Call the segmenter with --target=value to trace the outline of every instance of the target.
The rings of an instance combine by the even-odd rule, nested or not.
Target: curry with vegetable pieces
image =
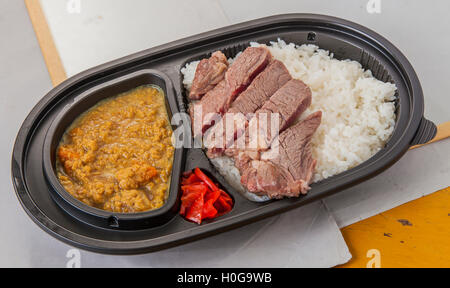
[[[125,213],[141,212],[159,208],[165,203],[168,193],[174,150],[171,140],[172,132],[166,109],[164,94],[162,90],[155,86],[142,86],[133,90],[102,101],[81,115],[69,128],[64,135],[57,151],[57,175],[62,185],[72,196],[88,205],[104,210]]]

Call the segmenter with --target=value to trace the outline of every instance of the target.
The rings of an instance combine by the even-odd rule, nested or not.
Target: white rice
[[[333,54],[314,45],[303,45],[299,46],[292,43],[287,44],[280,39],[276,42],[272,42],[268,47],[274,58],[283,62],[293,78],[299,79],[306,83],[312,90],[312,103],[310,107],[300,118],[303,118],[315,111],[321,110],[323,114],[322,121],[312,140],[312,148],[313,157],[318,161],[314,177],[314,183],[350,169],[369,159],[383,147],[393,131],[395,123],[395,104],[391,101],[395,100],[396,85],[389,83],[385,83],[374,78],[370,70],[364,70],[359,62],[348,60],[338,60],[333,58]],[[212,161],[219,171],[236,189],[242,192],[244,188],[237,189],[240,184],[239,172],[230,160],[223,157]],[[183,83],[188,90],[193,79],[198,61],[187,64],[181,71],[184,76]],[[251,43],[251,46],[261,46],[257,43]]]
[[[192,83],[194,79],[196,68],[200,61],[194,61],[187,64],[186,65],[186,66],[181,69],[181,73],[183,74],[183,84],[185,88],[189,91],[191,87]]]

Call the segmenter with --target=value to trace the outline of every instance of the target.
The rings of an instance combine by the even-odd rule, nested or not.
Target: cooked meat
[[[202,98],[206,93],[214,88],[218,83],[224,79],[226,70],[228,69],[228,63],[227,59],[223,53],[219,51],[215,51],[209,59],[204,59],[200,61],[197,67],[189,95],[190,100],[198,100]]]
[[[250,120],[249,127],[250,148],[257,148],[257,150],[265,150],[269,148],[272,141],[278,134],[283,131],[292,124],[292,122],[306,110],[310,106],[312,94],[310,89],[306,84],[301,81],[293,78],[282,87],[256,112],[254,117]],[[278,115],[278,131],[271,131],[272,125],[277,123],[269,121],[273,115]]]
[[[267,100],[279,89],[290,80],[292,79],[287,69],[283,63],[277,60],[272,61],[264,71],[258,75],[247,89],[238,96],[231,106],[227,113],[241,113],[246,116],[250,113],[253,113],[262,107]]]
[[[311,182],[316,163],[311,154],[311,139],[321,122],[322,112],[319,111],[312,114],[302,121],[282,132],[269,150],[261,154],[261,160],[253,160],[242,152],[243,156],[237,160],[243,162],[239,164],[241,168],[241,183],[251,192],[261,195],[266,195],[271,198],[294,197],[304,194],[310,189],[309,185]]]
[[[268,49],[263,47],[250,47],[245,49],[241,55],[235,60],[226,74],[226,80],[230,88],[233,97],[228,98],[229,101],[227,110],[236,97],[240,93],[246,89],[257,75],[265,69],[272,59],[272,56]]]
[[[208,148],[207,155],[210,158],[220,157],[227,148],[232,147],[236,147],[237,143],[236,143],[235,139],[240,139],[241,137],[245,137],[244,133],[248,125],[248,121],[245,115],[241,113],[226,113],[217,123],[206,132],[205,143],[205,147]],[[237,146],[244,148],[245,141],[242,146]]]
[[[222,80],[198,102],[192,104],[189,111],[191,119],[192,126],[194,137],[202,135],[208,128],[212,126],[221,119],[221,115],[226,111],[223,111],[226,105],[226,98],[229,94],[229,90],[225,80]]]
[[[224,79],[220,82],[211,90],[198,102],[191,106],[191,118],[194,124],[195,120],[201,122],[197,131],[194,126],[194,137],[203,133],[217,121],[217,115],[223,115],[228,109],[237,96],[243,91],[260,72],[264,70],[271,60],[272,56],[267,48],[259,47],[249,47],[234,61],[227,71]]]
[[[292,124],[292,122],[306,110],[311,105],[311,92],[308,86],[299,80],[293,79],[289,81],[273,94],[267,102],[263,105],[261,109],[257,110],[253,118],[249,121],[246,133],[241,133],[245,139],[238,139],[239,143],[245,142],[245,150],[255,152],[267,150],[270,146],[274,138]],[[227,148],[232,146],[228,144],[225,154],[232,157],[241,151],[241,147]],[[208,157],[222,155],[217,153],[208,153]],[[278,131],[272,131],[272,126],[278,127]],[[258,159],[258,153],[251,154]]]
[[[256,77],[247,89],[238,96],[222,119],[207,131],[208,136],[206,142],[215,145],[209,145],[208,155],[212,157],[216,157],[221,155],[224,149],[230,147],[236,139],[242,135],[247,126],[247,122],[245,118],[256,111],[279,89],[291,79],[290,75],[284,64],[278,60],[274,60],[267,68]],[[226,123],[233,123],[234,129],[227,129],[233,133],[226,133]],[[222,139],[217,139],[216,135],[222,135]]]

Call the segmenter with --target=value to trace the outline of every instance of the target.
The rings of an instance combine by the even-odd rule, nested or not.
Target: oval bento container
[[[52,90],[38,103],[25,120],[17,136],[12,157],[12,177],[17,196],[28,215],[44,230],[62,241],[87,250],[111,254],[129,254],[144,253],[163,249],[226,231],[303,205],[318,200],[375,176],[395,163],[411,146],[428,142],[436,135],[436,126],[423,117],[424,107],[423,93],[418,78],[411,65],[402,53],[382,36],[360,25],[344,20],[327,16],[307,14],[287,14],[264,18],[227,27],[194,36],[143,51],[91,69],[70,78]],[[352,169],[314,184],[307,195],[297,198],[256,203],[248,200],[232,188],[212,166],[201,149],[178,148],[175,152],[173,169],[168,197],[165,205],[159,209],[143,213],[127,214],[108,212],[87,206],[71,197],[58,182],[55,175],[55,150],[64,131],[77,116],[104,98],[116,95],[142,85],[152,84],[161,87],[166,97],[169,115],[187,111],[188,104],[180,70],[186,63],[207,57],[216,50],[222,50],[227,57],[233,57],[248,46],[250,42],[268,43],[280,39],[297,44],[313,44],[332,52],[337,59],[349,59],[358,61],[379,80],[397,84],[396,112],[397,118],[394,132],[384,148],[367,161]],[[199,167],[217,181],[234,199],[234,209],[222,217],[206,221],[199,225],[186,221],[178,214],[180,194],[179,185],[181,172]]]

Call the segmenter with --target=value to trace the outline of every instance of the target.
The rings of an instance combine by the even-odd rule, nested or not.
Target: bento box
[[[301,206],[339,192],[379,174],[400,159],[411,146],[428,142],[436,135],[436,125],[424,118],[424,99],[419,80],[413,68],[404,55],[386,39],[371,30],[349,21],[327,16],[308,14],[286,14],[259,19],[223,28],[183,39],[137,53],[90,69],[68,79],[45,95],[29,114],[18,133],[12,156],[12,178],[16,193],[24,209],[37,225],[53,236],[71,245],[95,252],[111,254],[134,254],[151,252],[171,247],[230,230]],[[214,167],[202,148],[191,148],[175,145],[170,183],[166,200],[160,208],[145,212],[133,213],[119,213],[93,208],[72,197],[59,182],[56,173],[56,151],[59,141],[70,124],[82,113],[100,101],[143,85],[155,85],[160,87],[165,97],[165,106],[169,117],[175,114],[188,112],[189,102],[181,70],[187,63],[209,57],[213,51],[221,51],[229,58],[235,57],[241,51],[250,46],[250,42],[267,43],[279,39],[298,44],[312,44],[333,52],[335,59],[350,59],[360,62],[364,69],[370,69],[376,79],[397,85],[395,105],[396,122],[392,135],[381,150],[368,160],[349,170],[312,184],[308,194],[293,198],[260,202],[250,201],[230,185]],[[180,184],[183,173],[198,167],[233,198],[233,209],[223,216],[205,221],[200,225],[185,220],[179,213],[181,195]],[[171,123],[174,130],[190,123]]]

